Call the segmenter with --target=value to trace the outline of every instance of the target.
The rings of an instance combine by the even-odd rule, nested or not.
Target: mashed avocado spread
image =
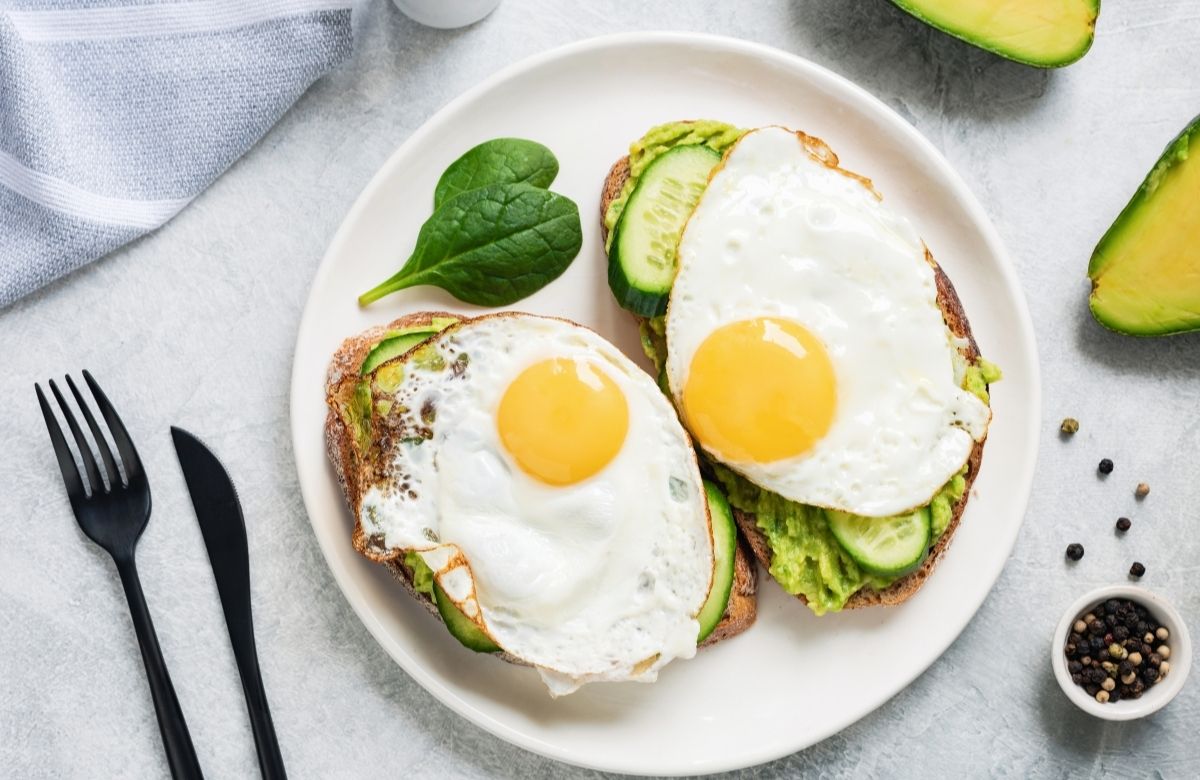
[[[865,573],[836,541],[823,509],[790,501],[760,488],[728,468],[712,462],[707,463],[726,492],[731,506],[756,515],[757,523],[771,546],[773,559],[770,573],[789,593],[805,595],[809,608],[818,615],[842,609],[852,595],[866,586],[881,591],[896,580]],[[725,123],[704,120],[690,123],[669,123],[653,128],[630,148],[631,174],[619,197],[611,203],[605,215],[605,224],[610,236],[641,171],[656,157],[679,145],[704,144],[722,154],[745,132]],[[929,505],[935,542],[946,530],[952,517],[954,504],[962,497],[966,486],[966,466],[934,496]],[[993,364],[981,358],[974,365],[958,365],[963,388],[989,403],[988,385],[1002,378],[1000,370]],[[665,317],[657,317],[642,323],[642,346],[657,368],[663,385],[662,369],[665,362]]]
[[[431,599],[433,598],[433,571],[425,562],[423,558],[416,551],[407,551],[404,555],[403,562],[413,573],[413,587],[419,593],[423,593]]]

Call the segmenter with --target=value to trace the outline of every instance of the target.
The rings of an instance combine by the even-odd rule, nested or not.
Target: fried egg
[[[419,551],[446,593],[472,621],[513,658],[536,667],[554,695],[567,694],[587,682],[606,680],[652,681],[669,660],[694,656],[699,626],[696,617],[708,594],[714,566],[711,527],[695,452],[670,403],[648,375],[593,331],[566,321],[520,314],[498,314],[468,320],[449,328],[405,359],[388,416],[393,435],[384,438],[383,475],[363,496],[361,519],[365,534],[381,534],[387,548]]]
[[[897,515],[923,505],[964,466],[975,442],[986,436],[990,408],[959,385],[965,365],[938,305],[936,277],[923,243],[906,220],[884,206],[868,181],[837,167],[837,157],[819,140],[775,126],[745,133],[717,169],[683,233],[666,319],[667,382],[687,425],[704,450],[760,487],[797,502],[869,516]]]

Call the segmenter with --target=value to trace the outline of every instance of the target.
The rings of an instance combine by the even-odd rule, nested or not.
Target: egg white
[[[565,321],[528,315],[506,314],[478,318],[447,329],[429,345],[440,359],[408,360],[394,401],[415,431],[426,427],[430,438],[389,443],[387,482],[367,489],[361,505],[364,532],[382,535],[388,548],[421,551],[448,595],[510,655],[538,668],[553,694],[569,693],[585,682],[601,680],[653,680],[667,661],[694,656],[698,631],[696,615],[708,595],[713,567],[712,537],[701,479],[690,443],[669,402],[648,375],[592,331]],[[495,414],[507,386],[528,366],[550,358],[573,358],[607,374],[623,392],[629,408],[629,428],[619,453],[599,473],[573,485],[551,486],[525,473],[502,445]]]
[[[837,384],[837,407],[831,428],[811,449],[799,455],[771,462],[735,462],[709,452],[757,485],[794,501],[869,516],[895,515],[923,505],[963,467],[975,442],[985,436],[991,412],[986,404],[960,386],[955,363],[961,363],[937,303],[936,279],[922,242],[906,220],[892,212],[863,180],[843,172],[822,143],[777,126],[750,131],[731,149],[713,177],[682,235],[666,321],[667,375],[671,391],[680,404],[694,353],[708,336],[723,325],[759,317],[780,317],[798,322],[823,342],[833,365]],[[731,364],[730,374],[736,382],[740,367]]]

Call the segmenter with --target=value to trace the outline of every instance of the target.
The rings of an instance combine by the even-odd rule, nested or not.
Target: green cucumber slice
[[[708,598],[697,616],[700,626],[697,642],[703,642],[717,626],[725,614],[734,580],[736,546],[736,528],[731,509],[725,496],[715,484],[705,480],[704,487],[710,513],[714,546],[714,573],[712,585]]]
[[[931,514],[927,506],[908,514],[877,518],[863,517],[833,510],[825,510],[832,533],[849,556],[864,570],[877,575],[897,577],[916,569],[924,559],[932,542]]]
[[[473,651],[491,653],[498,652],[502,649],[484,632],[459,609],[435,580],[433,586],[435,604],[449,632],[462,644]]]
[[[645,318],[665,313],[669,293],[676,271],[676,255],[680,237],[708,182],[709,174],[722,158],[719,153],[701,144],[675,147],[654,160],[641,175],[614,229],[615,233],[609,256],[609,285],[619,305]]]
[[[429,325],[389,331],[384,338],[371,348],[360,369],[360,376],[365,376],[382,364],[407,352],[455,322],[458,318],[434,317]]]

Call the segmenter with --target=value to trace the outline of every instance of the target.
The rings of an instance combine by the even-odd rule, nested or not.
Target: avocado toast
[[[442,620],[457,639],[472,650],[496,653],[509,662],[522,663],[519,659],[503,652],[441,592],[430,569],[418,554],[388,547],[380,535],[366,534],[361,517],[364,495],[368,487],[388,478],[386,465],[379,463],[378,454],[398,432],[391,424],[386,408],[379,405],[379,390],[395,381],[423,343],[464,318],[442,312],[417,312],[345,340],[329,365],[326,388],[327,414],[325,429],[327,452],[349,508],[355,519],[351,539],[355,549],[368,559],[383,564],[428,611]],[[756,574],[749,549],[739,543],[735,550],[732,581],[723,615],[701,645],[711,644],[744,631],[756,618]]]
[[[707,120],[669,123],[652,129],[613,165],[603,185],[600,216],[609,258],[609,283],[620,304],[638,316],[645,350],[661,371],[667,359],[664,315],[673,278],[679,239],[702,193],[744,131],[727,124]],[[926,542],[901,566],[888,570],[868,571],[861,558],[840,542],[831,511],[791,501],[770,492],[708,457],[708,469],[728,494],[738,523],[758,558],[786,590],[800,598],[817,614],[849,608],[903,603],[917,591],[936,567],[958,528],[981,462],[984,436],[975,442],[962,469],[920,510],[929,520]],[[963,307],[948,277],[925,248],[924,254],[936,282],[936,303],[957,353],[955,360],[963,388],[988,403],[987,384],[1000,376],[997,369],[981,357]],[[653,222],[666,223],[673,216],[679,226],[673,244],[661,235],[645,237],[646,229],[623,230],[621,219],[629,206],[655,216]],[[839,168],[837,156],[819,139],[797,133],[809,154],[825,166],[859,182],[874,194],[869,180]],[[658,255],[648,267],[630,259],[631,251]],[[661,171],[669,165],[673,165],[668,180]]]

